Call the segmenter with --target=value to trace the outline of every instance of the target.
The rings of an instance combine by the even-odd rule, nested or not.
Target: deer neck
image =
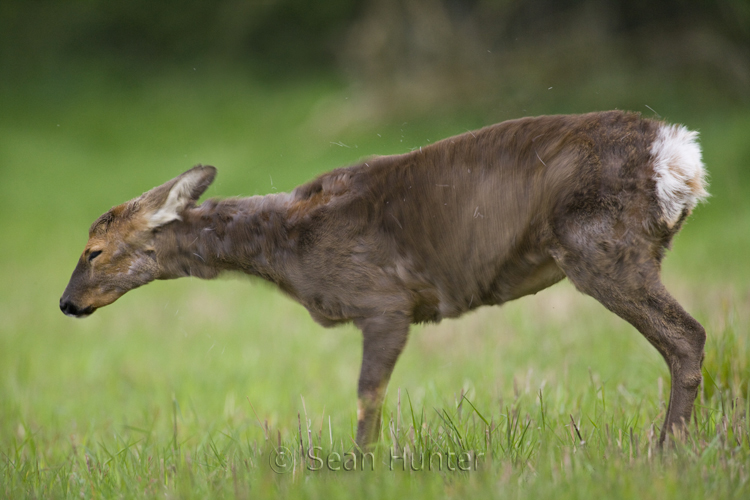
[[[225,271],[237,271],[262,277],[270,281],[281,284],[284,280],[284,264],[289,260],[288,255],[291,244],[288,236],[287,215],[289,194],[281,193],[255,197],[219,200],[209,199],[197,207],[190,208],[183,213],[182,219],[167,225],[156,233],[155,244],[157,258],[161,271],[160,279],[167,279],[190,276],[210,279]]]

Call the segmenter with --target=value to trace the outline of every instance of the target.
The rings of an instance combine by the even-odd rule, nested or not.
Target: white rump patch
[[[652,144],[650,151],[654,161],[654,179],[656,183],[656,190],[660,206],[662,210],[662,218],[671,228],[678,221],[684,209],[690,211],[701,201],[710,196],[706,190],[707,185],[705,168],[702,161],[701,150],[697,140],[698,133],[679,125],[664,125],[660,126],[655,140]]]

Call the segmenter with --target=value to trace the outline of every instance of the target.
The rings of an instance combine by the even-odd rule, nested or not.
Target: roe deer
[[[438,142],[407,154],[378,157],[324,174],[288,193],[195,202],[214,180],[215,167],[200,165],[99,217],[89,229],[89,239],[59,304],[63,313],[83,318],[132,289],[154,280],[193,276],[209,279],[224,271],[237,270],[269,280],[307,308],[313,319],[326,327],[352,321],[363,333],[363,357],[358,386],[357,444],[364,448],[378,439],[385,387],[407,339],[410,324],[457,316],[483,305],[499,304],[541,290],[567,277],[579,291],[590,295],[638,329],[663,356],[670,370],[672,387],[660,444],[668,432],[681,431],[689,423],[701,376],[705,331],[670,295],[659,280],[663,253],[695,205],[708,195],[697,133],[635,114],[615,111],[581,115],[532,117],[508,121]]]

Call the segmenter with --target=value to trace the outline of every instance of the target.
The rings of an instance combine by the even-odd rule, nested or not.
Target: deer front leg
[[[387,385],[397,360],[405,345],[408,336],[409,322],[408,318],[402,314],[395,313],[361,320],[355,323],[363,332],[363,358],[358,387],[358,410],[357,414],[358,422],[356,441],[360,448],[365,449],[377,441],[380,430],[382,406]]]

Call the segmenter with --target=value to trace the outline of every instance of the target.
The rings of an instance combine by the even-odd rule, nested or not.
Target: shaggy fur
[[[393,367],[406,342],[410,324],[455,317],[483,305],[496,305],[543,289],[566,277],[576,286],[634,325],[663,354],[672,374],[672,391],[662,436],[688,423],[698,386],[706,332],[665,290],[658,275],[664,251],[694,205],[705,196],[705,175],[693,132],[618,111],[572,116],[547,116],[509,121],[444,140],[408,154],[373,158],[323,175],[289,193],[194,203],[215,177],[215,168],[200,166],[126,204],[114,208],[93,225],[89,241],[60,303],[64,313],[85,316],[131,289],[153,280],[192,276],[211,279],[224,271],[239,271],[271,281],[306,307],[315,320],[326,326],[352,321],[363,331],[363,361],[359,382],[358,443],[364,447],[378,436],[382,399]]]

